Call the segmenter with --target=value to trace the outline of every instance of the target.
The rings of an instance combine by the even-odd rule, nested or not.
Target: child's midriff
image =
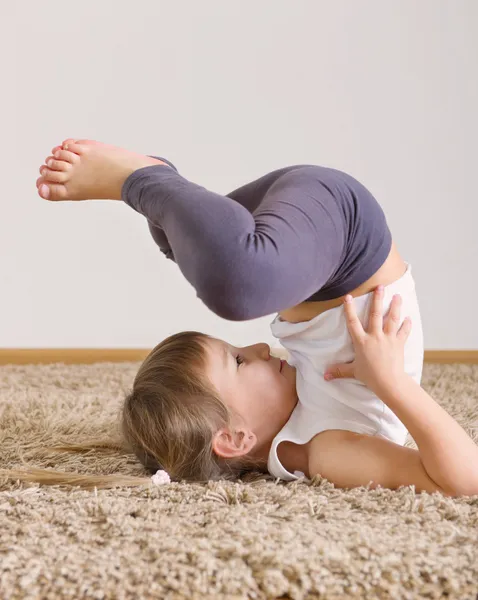
[[[393,241],[389,255],[384,263],[375,273],[375,274],[357,288],[349,292],[354,297],[364,295],[372,291],[379,285],[389,285],[403,276],[406,271],[406,265],[399,253]],[[324,301],[304,302],[288,309],[281,311],[279,314],[282,319],[289,322],[296,323],[311,320],[316,316],[328,310],[343,304],[344,295],[334,299]]]

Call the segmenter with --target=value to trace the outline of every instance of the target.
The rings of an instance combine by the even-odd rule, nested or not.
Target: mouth
[[[280,373],[282,372],[285,361],[281,359],[280,362],[280,370],[279,368]]]

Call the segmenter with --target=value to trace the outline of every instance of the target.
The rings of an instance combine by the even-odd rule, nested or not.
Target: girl
[[[182,178],[171,163],[86,140],[68,140],[52,150],[37,182],[39,196],[50,201],[100,198],[122,200],[146,217],[151,234],[163,253],[176,262],[203,302],[219,316],[238,321],[278,312],[270,328],[290,354],[289,363],[272,356],[266,343],[240,349],[198,332],[177,333],[160,343],[142,363],[122,410],[122,432],[125,444],[150,470],[165,469],[173,478],[194,481],[236,477],[250,470],[262,470],[287,480],[320,474],[342,488],[371,484],[392,488],[412,484],[418,489],[453,495],[478,493],[477,447],[456,422],[420,388],[423,357],[423,337],[411,266],[403,261],[393,243],[382,209],[368,191],[352,177],[336,170],[308,165],[279,169],[222,197]],[[72,476],[35,470],[7,472],[16,478],[44,483],[72,483],[92,488],[145,483],[142,478]],[[420,450],[403,447],[408,429]],[[401,320],[399,301],[415,325]],[[389,315],[383,328],[383,313],[389,308]],[[362,327],[370,311],[368,328]]]

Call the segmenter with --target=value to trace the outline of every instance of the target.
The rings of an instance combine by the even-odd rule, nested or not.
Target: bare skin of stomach
[[[393,241],[392,246],[389,254],[385,262],[375,273],[375,274],[357,288],[349,292],[354,298],[371,292],[380,284],[386,286],[401,278],[406,271],[406,265],[399,253]],[[336,307],[342,304],[345,296],[344,295],[337,298],[325,301],[305,302],[279,312],[280,318],[291,323],[296,323],[308,321],[328,310]]]

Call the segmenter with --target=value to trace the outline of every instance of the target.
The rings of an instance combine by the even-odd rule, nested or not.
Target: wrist
[[[396,391],[408,385],[412,381],[414,381],[413,378],[404,371],[403,372],[394,374],[387,374],[386,376],[376,380],[373,385],[370,386],[372,390],[379,396],[384,393],[388,393]]]

